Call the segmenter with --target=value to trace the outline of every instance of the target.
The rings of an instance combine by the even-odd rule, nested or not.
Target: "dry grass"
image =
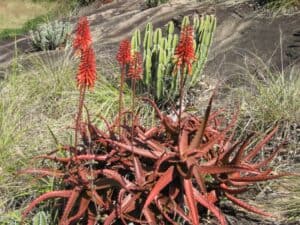
[[[0,30],[9,28],[11,29],[20,28],[29,20],[48,13],[55,8],[59,5],[55,2],[50,2],[46,1],[34,2],[31,0],[1,0],[0,5]]]

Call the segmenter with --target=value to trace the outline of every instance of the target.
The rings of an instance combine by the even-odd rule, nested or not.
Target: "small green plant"
[[[268,157],[256,160],[257,156],[278,130],[276,126],[255,144],[252,143],[253,133],[243,140],[234,140],[234,128],[238,119],[236,114],[229,123],[225,123],[220,111],[211,112],[213,96],[210,100],[204,118],[199,118],[188,113],[183,116],[181,109],[174,120],[163,114],[152,100],[148,98],[142,98],[155,109],[158,119],[157,123],[150,127],[144,127],[140,122],[135,109],[135,81],[141,79],[142,61],[139,51],[131,52],[129,61],[129,42],[122,42],[118,56],[122,74],[121,83],[126,76],[132,83],[132,102],[130,110],[123,109],[122,94],[119,99],[119,114],[112,124],[102,118],[106,124],[106,130],[101,130],[91,123],[88,111],[87,120],[83,121],[83,115],[84,103],[86,90],[94,87],[96,76],[95,56],[92,48],[88,22],[86,18],[81,18],[77,29],[74,46],[80,53],[80,60],[77,78],[77,82],[80,94],[78,108],[75,123],[75,139],[73,144],[67,145],[59,145],[57,149],[48,154],[41,155],[37,158],[54,162],[58,166],[25,169],[19,173],[28,173],[45,177],[54,177],[63,184],[56,189],[45,193],[33,200],[23,212],[23,220],[38,204],[53,198],[66,199],[60,202],[59,225],[67,225],[79,222],[92,225],[97,222],[105,225],[127,223],[132,222],[138,224],[151,224],[167,223],[176,224],[179,219],[185,223],[196,225],[200,225],[200,214],[210,211],[222,225],[227,225],[225,216],[219,206],[219,202],[225,198],[239,206],[251,212],[266,216],[270,215],[237,198],[236,194],[247,192],[251,184],[284,176],[289,174],[272,174],[272,170],[268,165],[280,149],[281,145],[277,146]],[[179,77],[180,109],[184,92],[184,78],[190,71],[194,59],[192,27],[187,24],[183,29],[180,39],[175,51],[176,67],[176,73]]]
[[[69,41],[70,31],[71,33],[71,27],[70,23],[66,22],[59,21],[55,21],[50,23],[45,23],[41,25],[34,31],[30,31],[30,37],[33,47],[37,50],[43,50],[41,51],[50,50],[54,50],[58,48],[64,48],[68,45]]]
[[[150,7],[155,7],[161,4],[168,2],[170,0],[145,0],[147,6]]]
[[[175,63],[174,55],[176,54],[175,49],[178,43],[178,36],[175,32],[175,28],[174,24],[171,20],[167,25],[167,31],[165,36],[160,28],[153,30],[153,25],[149,22],[145,28],[143,44],[141,47],[141,42],[140,31],[136,30],[133,35],[131,40],[132,48],[144,52],[143,58],[144,64],[144,71],[143,80],[138,83],[138,93],[149,92],[159,105],[163,105],[170,100],[174,102],[179,95],[179,77],[174,74],[176,62]],[[216,18],[212,15],[207,15],[200,18],[197,14],[193,19],[193,23],[192,30],[195,59],[188,70],[190,71],[189,75],[184,78],[185,86],[188,88],[195,86],[199,80],[208,56],[209,49],[211,45],[214,31],[216,27]],[[190,24],[189,17],[184,17],[182,23],[182,28]]]

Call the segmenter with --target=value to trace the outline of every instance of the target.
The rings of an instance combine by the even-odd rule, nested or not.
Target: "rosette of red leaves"
[[[194,115],[187,114],[175,121],[161,112],[153,101],[149,99],[144,99],[155,109],[158,119],[157,124],[150,128],[142,126],[136,116],[133,124],[126,123],[122,124],[123,133],[116,134],[115,127],[120,126],[119,118],[111,125],[103,118],[108,128],[104,131],[99,129],[89,122],[83,123],[78,115],[75,128],[81,136],[80,152],[76,143],[72,146],[63,146],[52,152],[38,157],[44,160],[51,160],[57,164],[57,169],[47,167],[34,169],[28,169],[20,172],[35,174],[45,177],[54,177],[62,182],[62,190],[56,190],[45,193],[33,200],[22,214],[23,220],[41,202],[51,199],[59,198],[67,201],[58,201],[59,207],[59,225],[71,225],[77,222],[89,225],[97,223],[105,225],[116,224],[127,224],[131,222],[138,224],[178,224],[179,219],[188,224],[199,225],[205,212],[210,211],[222,225],[227,225],[225,216],[219,206],[220,200],[224,197],[246,210],[266,216],[270,215],[237,198],[235,195],[247,191],[253,183],[277,178],[288,174],[272,175],[272,169],[267,166],[282,146],[275,148],[268,158],[257,160],[259,154],[275,134],[278,128],[276,127],[264,137],[253,147],[252,142],[253,135],[249,135],[245,140],[233,140],[234,134],[231,130],[236,126],[237,116],[225,125],[219,111],[211,113],[212,97],[203,118],[199,118]],[[81,50],[81,59],[78,82],[81,87],[94,86],[94,54],[88,40],[77,48]],[[177,47],[178,66],[190,70],[193,57],[191,43],[192,34],[188,26],[181,35],[181,44]],[[128,76],[134,81],[140,78],[142,70],[142,61],[139,53],[134,53],[130,61]],[[88,26],[85,19],[81,19],[80,26]],[[83,93],[81,88],[80,111],[83,104]],[[120,64],[126,62],[120,55]],[[86,27],[80,27],[80,31],[87,31]],[[82,36],[89,36],[81,32],[77,32]],[[67,153],[63,158],[60,151]],[[121,56],[129,57],[127,53]]]
[[[179,121],[174,121],[160,112],[155,103],[148,99],[144,99],[153,106],[160,121],[157,126],[146,128],[136,121],[133,128],[128,124],[122,124],[123,131],[121,138],[117,138],[114,127],[118,124],[107,124],[108,131],[102,131],[89,123],[80,125],[82,141],[81,150],[75,160],[70,157],[64,158],[53,153],[39,157],[59,163],[58,170],[47,168],[25,170],[24,172],[38,174],[44,176],[53,176],[62,181],[66,189],[46,193],[34,200],[23,213],[24,218],[40,202],[53,198],[62,198],[67,199],[66,203],[61,205],[60,225],[68,225],[80,220],[85,224],[94,224],[96,216],[101,214],[99,223],[106,225],[133,222],[137,224],[176,224],[179,219],[189,224],[199,225],[205,211],[210,211],[222,225],[227,224],[225,216],[218,206],[220,200],[224,197],[246,210],[266,216],[270,215],[237,198],[236,194],[246,192],[251,184],[258,182],[277,178],[286,174],[272,175],[272,170],[267,166],[279,150],[280,146],[273,151],[269,157],[260,161],[254,160],[277,131],[277,126],[252,148],[251,142],[253,135],[241,141],[234,141],[232,132],[237,120],[235,115],[232,121],[223,128],[220,112],[210,112],[211,100],[204,118],[198,118],[188,114],[180,120],[181,126],[179,130]],[[73,146],[65,146],[59,150],[68,151],[75,151]],[[184,155],[178,149],[184,149]],[[210,175],[209,181],[205,178]]]

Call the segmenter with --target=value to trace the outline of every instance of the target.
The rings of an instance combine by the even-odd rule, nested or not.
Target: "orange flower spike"
[[[131,59],[131,45],[130,41],[126,39],[126,40],[121,41],[118,53],[117,54],[116,58],[119,63],[122,67],[130,63]]]
[[[94,87],[96,79],[96,62],[94,50],[91,47],[82,52],[81,58],[77,75],[77,83],[78,87],[86,86],[87,87],[91,89]]]
[[[188,25],[184,27],[183,28],[180,35],[180,39],[178,44],[175,50],[176,65],[176,69],[179,70],[182,66],[187,68],[187,71],[190,76],[192,73],[192,64],[195,59],[194,47],[193,40],[194,42],[193,35],[193,30],[192,26]]]
[[[141,75],[143,71],[142,64],[142,57],[140,53],[141,52],[134,52],[131,58],[131,60],[129,66],[128,77],[134,80],[138,80],[143,78],[142,77]]]
[[[73,42],[73,47],[76,51],[80,51],[81,54],[86,50],[89,48],[92,43],[91,33],[90,30],[89,23],[87,19],[87,17],[81,17],[77,25],[75,38]]]

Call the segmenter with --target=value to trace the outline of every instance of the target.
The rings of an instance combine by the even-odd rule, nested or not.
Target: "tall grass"
[[[240,82],[243,86],[233,89],[232,97],[238,96],[242,104],[241,109],[242,117],[249,120],[249,124],[253,124],[255,130],[260,130],[273,125],[276,122],[284,122],[290,124],[300,124],[300,70],[293,66],[284,70],[282,69],[273,69],[259,57],[253,54],[246,61],[244,66],[240,66],[241,72],[236,80]]]
[[[267,8],[271,10],[275,15],[282,13],[295,13],[299,12],[300,6],[300,0],[261,0],[257,2],[259,2],[263,3],[266,7]]]

